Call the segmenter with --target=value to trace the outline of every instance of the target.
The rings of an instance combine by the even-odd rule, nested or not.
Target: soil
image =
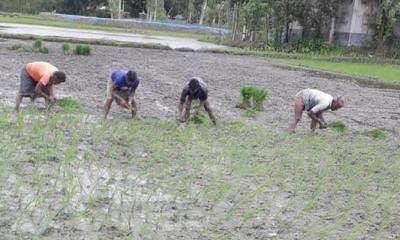
[[[400,91],[396,90],[361,87],[349,81],[338,79],[330,79],[315,77],[309,73],[285,70],[274,66],[276,61],[269,59],[247,56],[236,56],[220,54],[141,49],[121,48],[101,46],[93,46],[91,56],[64,55],[61,51],[59,43],[45,43],[50,50],[50,54],[40,54],[29,52],[20,52],[7,50],[12,44],[21,43],[30,46],[31,42],[11,41],[0,42],[1,73],[0,82],[2,88],[0,96],[2,102],[13,103],[19,84],[19,73],[23,65],[31,61],[49,61],[67,74],[67,82],[56,87],[56,94],[63,96],[71,96],[80,101],[85,111],[96,116],[101,114],[104,101],[107,82],[111,71],[115,69],[132,69],[136,70],[141,80],[137,93],[137,101],[139,105],[138,117],[155,117],[159,118],[175,116],[178,101],[181,89],[191,76],[201,76],[208,85],[210,102],[218,119],[223,120],[241,119],[247,121],[254,121],[267,126],[285,129],[292,118],[293,112],[293,98],[298,91],[304,88],[316,88],[333,95],[343,95],[346,100],[346,106],[336,112],[327,112],[324,117],[329,121],[343,121],[347,126],[350,133],[356,133],[376,128],[380,128],[396,136],[400,135],[400,111],[398,111],[398,103],[400,99]],[[264,104],[264,111],[258,114],[256,118],[249,118],[242,115],[243,111],[234,107],[238,103],[240,86],[250,84],[263,87],[268,90],[267,100]],[[305,115],[297,127],[299,131],[307,130],[310,120]],[[113,104],[111,112],[129,114]]]
[[[274,66],[278,63],[272,59],[244,56],[236,56],[220,54],[92,46],[92,56],[63,55],[59,43],[45,43],[51,54],[12,51],[7,48],[18,42],[31,47],[32,41],[0,40],[0,103],[12,106],[18,89],[20,69],[27,63],[33,61],[48,61],[67,74],[67,82],[56,87],[56,96],[69,96],[80,101],[83,111],[93,118],[101,118],[107,82],[111,71],[115,69],[135,69],[141,81],[137,92],[138,118],[171,118],[175,116],[181,89],[191,76],[201,76],[208,85],[210,103],[219,122],[238,120],[284,131],[293,117],[293,97],[302,88],[317,88],[333,95],[343,95],[346,99],[346,106],[335,113],[326,113],[327,122],[339,120],[345,122],[350,136],[375,128],[383,128],[390,136],[390,145],[382,158],[394,158],[390,153],[395,147],[400,131],[398,103],[400,98],[400,90],[366,88],[345,80],[315,77],[306,72],[285,70]],[[105,191],[101,198],[93,202],[95,211],[106,210],[115,197],[113,191],[126,185],[133,188],[124,189],[134,203],[138,202],[137,209],[148,207],[153,216],[148,223],[148,216],[138,211],[132,226],[141,226],[145,221],[148,230],[165,234],[161,239],[209,239],[222,238],[218,233],[229,233],[227,238],[240,239],[302,239],[299,233],[317,220],[328,223],[331,219],[320,219],[325,206],[331,200],[331,196],[323,196],[306,220],[294,218],[297,214],[284,207],[293,199],[292,205],[301,208],[304,199],[293,198],[293,192],[286,191],[280,192],[280,183],[269,184],[263,191],[262,196],[253,198],[253,204],[266,213],[260,218],[256,218],[244,224],[236,217],[221,223],[216,220],[221,218],[232,206],[228,198],[215,204],[206,201],[192,202],[187,199],[178,199],[158,189],[149,197],[143,189],[151,188],[155,181],[166,189],[172,184],[181,184],[177,180],[180,174],[179,167],[172,167],[170,179],[164,179],[161,173],[159,179],[140,178],[134,174],[139,167],[127,164],[121,160],[110,163],[117,170],[112,177],[106,167],[94,166],[82,161],[81,166],[75,166],[81,188],[71,201],[74,206],[81,207],[80,199],[90,191],[92,180],[96,179],[99,189]],[[5,238],[15,238],[14,233],[35,233],[50,239],[71,237],[71,239],[92,239],[100,237],[91,233],[98,232],[106,239],[120,239],[128,232],[122,224],[127,218],[129,206],[125,203],[119,203],[123,208],[120,216],[112,216],[111,223],[122,223],[105,227],[76,216],[66,210],[54,216],[54,220],[44,229],[36,229],[37,224],[29,219],[44,219],[43,213],[20,199],[34,199],[35,193],[50,194],[54,209],[60,209],[64,189],[53,190],[49,185],[57,187],[61,183],[51,182],[42,187],[23,183],[18,196],[13,192],[17,185],[16,180],[20,175],[27,175],[39,169],[41,178],[45,179],[59,173],[53,169],[59,169],[59,159],[55,158],[44,163],[45,168],[36,167],[31,161],[23,163],[22,172],[11,172],[0,194],[6,199],[5,203],[0,202],[0,214],[8,207],[6,215],[0,221],[0,233],[8,233]],[[238,103],[240,86],[248,84],[256,85],[268,89],[268,95],[263,111],[250,118],[243,115],[243,110],[235,107]],[[92,147],[94,151],[107,156],[104,143],[93,146],[83,140],[79,144],[80,152]],[[209,183],[205,172],[191,174],[197,178],[190,185],[200,188]],[[28,206],[26,210],[31,216],[16,221],[12,211],[19,212],[18,208],[24,204]],[[117,116],[130,117],[129,111],[120,108],[114,103],[109,117]],[[266,181],[262,175],[255,183],[249,178],[242,179],[244,185],[255,189]],[[305,115],[297,128],[298,132],[308,132],[310,120]],[[355,210],[363,212],[366,196],[357,195]],[[132,146],[133,155],[140,161],[145,161],[148,153],[136,151]],[[342,225],[332,232],[332,236],[337,237],[351,227]],[[234,183],[238,177],[226,171],[221,164],[221,172]],[[399,232],[398,220],[388,231],[395,237]],[[349,218],[352,223],[364,217],[356,212]],[[254,144],[254,155],[263,151],[262,146]],[[131,234],[142,239],[152,239],[137,234],[135,227]],[[367,152],[359,156],[361,161],[369,156]],[[33,105],[27,98],[22,107]],[[32,103],[43,108],[43,100]],[[272,195],[271,206],[264,199]],[[244,191],[236,193],[239,199],[245,195]],[[263,152],[265,158],[276,153]],[[372,183],[367,188],[381,188]],[[283,213],[279,221],[272,218]],[[303,198],[314,195],[310,190]],[[123,179],[125,172],[134,173]],[[312,184],[312,177],[303,185]],[[341,191],[337,195],[345,195],[349,192]],[[359,239],[371,239],[367,234]],[[378,227],[381,216],[376,216]],[[322,134],[333,130],[317,131]],[[337,151],[334,145],[329,151]],[[219,169],[207,169],[210,173]],[[348,154],[353,154],[349,145]],[[298,139],[289,142],[295,144]],[[344,153],[342,161],[347,159]],[[289,173],[288,178],[294,178]]]

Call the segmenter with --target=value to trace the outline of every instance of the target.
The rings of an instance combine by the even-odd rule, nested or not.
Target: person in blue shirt
[[[192,100],[200,100],[200,107],[204,107],[214,125],[216,125],[216,120],[213,114],[212,110],[208,101],[208,91],[207,86],[202,79],[197,77],[193,77],[184,87],[181,94],[180,101],[178,108],[178,113],[177,120],[181,122],[187,121],[190,115],[191,104]],[[183,114],[184,108],[185,110]]]
[[[106,100],[104,106],[104,118],[106,118],[110,110],[113,101],[115,100],[118,105],[125,108],[130,109],[133,118],[136,114],[137,109],[136,104],[134,97],[135,92],[139,84],[140,80],[139,80],[135,71],[128,71],[118,70],[112,72],[110,80],[107,87]]]

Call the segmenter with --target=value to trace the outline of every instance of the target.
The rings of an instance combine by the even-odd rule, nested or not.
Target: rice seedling
[[[70,50],[70,46],[69,43],[62,43],[61,48],[61,49],[64,55],[65,53],[65,55],[69,54]]]
[[[57,99],[56,104],[65,110],[79,110],[81,108],[80,103],[76,100],[75,100],[70,97],[67,97],[63,98]]]
[[[374,128],[376,129],[369,130],[371,131],[366,132],[366,135],[376,139],[379,138],[385,138],[385,136],[386,136],[384,131],[380,129]]]
[[[264,110],[263,103],[265,100],[268,94],[266,90],[255,86],[242,86],[240,90],[240,100],[238,105],[236,105],[240,108],[246,109],[251,108],[257,111],[262,111]]]
[[[257,115],[257,111],[255,109],[251,108],[247,108],[243,113],[244,116],[249,117],[255,117]]]
[[[267,91],[264,89],[254,87],[253,92],[252,99],[253,97],[253,105],[254,109],[258,111],[262,111],[264,110],[263,103],[265,100],[267,96]]]
[[[43,47],[43,41],[40,39],[38,39],[34,41],[32,47],[34,51],[39,52],[40,52],[40,51]]]
[[[347,128],[345,124],[341,121],[336,121],[328,125],[332,128],[341,133],[342,133],[346,132]]]
[[[34,52],[38,52],[42,53],[47,54],[49,53],[49,49],[46,47],[44,45],[43,41],[40,39],[36,39],[38,40],[35,40],[32,46],[32,48]]]
[[[242,86],[240,90],[240,98],[241,96],[240,102],[238,106],[241,108],[246,109],[251,107],[251,99],[253,92],[253,88],[250,86]]]
[[[19,51],[25,51],[25,49],[22,44],[16,44],[12,45],[10,49],[12,50]]]
[[[91,54],[91,49],[89,45],[85,45],[77,44],[75,47],[74,53],[77,55],[80,55],[87,56]]]

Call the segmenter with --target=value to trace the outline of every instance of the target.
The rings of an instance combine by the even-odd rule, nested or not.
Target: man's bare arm
[[[52,101],[51,96],[47,95],[43,90],[43,86],[44,87],[42,83],[39,82],[36,86],[35,89],[35,93],[40,96],[44,97],[46,100],[51,101]]]
[[[308,110],[308,116],[313,120],[320,124],[321,127],[323,124],[319,118],[317,116],[311,109],[309,112]]]
[[[114,98],[116,98],[123,103],[125,103],[125,105],[129,105],[128,104],[125,99],[118,94],[116,90],[116,88],[117,87],[113,86],[112,85],[111,94]]]
[[[178,109],[177,120],[179,121],[183,121],[182,117],[183,107],[184,109],[184,104],[180,103],[179,102]]]
[[[131,92],[128,98],[128,104],[130,104],[134,98],[135,92],[135,90],[131,91]]]

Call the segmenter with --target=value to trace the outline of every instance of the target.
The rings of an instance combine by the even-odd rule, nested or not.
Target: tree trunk
[[[290,24],[288,20],[286,20],[286,27],[285,38],[284,42],[287,43],[289,42],[289,33],[290,25],[288,24]]]
[[[380,56],[383,56],[384,54],[384,29],[385,23],[383,19],[382,22],[378,30],[377,41],[377,45],[376,54]]]
[[[203,0],[203,4],[201,13],[199,21],[199,24],[202,25],[204,20],[205,13],[207,8],[207,0]]]
[[[332,43],[334,39],[335,27],[336,18],[334,16],[332,17],[331,18],[330,30],[329,35],[329,41],[330,45]]]
[[[239,10],[238,3],[235,3],[234,7],[233,16],[233,24],[234,24],[232,32],[232,41],[235,41],[236,40],[237,30],[239,23]]]
[[[194,8],[193,10],[194,6],[194,2],[193,1],[195,0],[189,0],[188,7],[188,20],[187,18],[188,23],[192,23],[192,19]]]
[[[287,43],[289,42],[289,29],[290,19],[289,21],[290,17],[290,11],[289,13],[290,9],[289,3],[290,2],[286,1],[285,8],[286,13],[285,20],[285,25],[286,29],[284,42]]]

